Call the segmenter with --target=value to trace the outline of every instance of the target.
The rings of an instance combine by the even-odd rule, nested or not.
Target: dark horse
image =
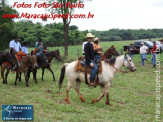
[[[42,69],[42,79],[43,81],[44,71],[46,69],[47,69],[51,72],[53,77],[53,81],[55,81],[55,77],[53,72],[50,66],[51,64],[51,62],[54,57],[59,61],[61,61],[61,58],[59,50],[58,49],[55,51],[53,51],[46,53],[45,52],[46,58],[48,61],[49,65],[41,67]]]
[[[44,54],[39,55],[35,56],[37,57],[37,60],[38,68],[43,68],[41,67],[49,66],[48,61],[46,58],[46,55]],[[33,77],[36,83],[37,83],[37,69],[33,69],[33,68],[30,64],[28,71],[27,75],[28,73],[28,80],[30,77],[30,73],[33,72]],[[31,53],[32,55],[32,52]]]
[[[8,52],[0,52],[0,65],[1,65],[5,62],[7,62],[13,65],[12,66],[11,68],[16,71],[17,70],[19,69],[19,63],[17,57],[16,57],[14,52],[13,49],[9,49],[11,50]]]

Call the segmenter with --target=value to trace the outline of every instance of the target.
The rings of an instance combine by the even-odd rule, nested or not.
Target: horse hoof
[[[112,104],[110,103],[106,103],[106,105],[112,106]]]
[[[25,85],[28,87],[29,87],[29,85]]]
[[[66,103],[69,104],[70,104],[70,101],[69,100],[65,100]]]
[[[79,98],[82,100],[80,101],[85,103],[85,101],[84,97]]]

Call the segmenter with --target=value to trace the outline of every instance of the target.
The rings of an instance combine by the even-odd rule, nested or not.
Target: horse
[[[0,65],[1,65],[5,62],[9,62],[7,63],[12,64],[11,68],[16,71],[17,70],[18,70],[20,64],[19,63],[17,57],[16,57],[14,52],[13,49],[9,49],[11,50],[8,52],[0,52]]]
[[[101,55],[101,59],[104,60],[112,58],[112,56],[119,56],[119,54],[115,47],[113,45],[105,51],[104,54]],[[81,56],[80,58],[79,56],[79,60],[83,61],[85,58],[85,56]]]
[[[119,54],[115,47],[112,45],[111,47],[104,52],[104,57],[102,57],[103,60],[112,58],[112,56],[119,56]]]
[[[33,69],[37,69],[38,68],[37,61],[37,57],[34,55],[26,55],[28,56],[23,56],[20,61],[20,66],[18,71],[16,71],[16,72],[15,87],[17,84],[17,79],[20,77],[18,76],[20,73],[24,73],[25,80],[26,82],[26,86],[30,87],[29,86],[28,81],[29,79],[27,73],[30,65],[31,66],[32,64],[33,68]]]
[[[103,69],[102,68],[102,73],[98,75],[99,79],[99,84],[101,88],[101,95],[97,98],[92,101],[92,103],[95,103],[99,101],[105,94],[106,96],[106,103],[107,105],[111,105],[110,101],[109,100],[109,91],[110,85],[114,77],[114,74],[119,71],[122,71],[119,69],[123,66],[130,70],[132,72],[136,71],[136,68],[132,60],[129,56],[125,54],[126,55],[121,55],[117,57],[110,59],[111,60],[102,61],[102,65]],[[66,90],[65,102],[69,104],[70,102],[70,101],[68,97],[70,89],[71,88],[74,81],[76,81],[76,85],[75,89],[79,96],[82,102],[85,102],[85,100],[83,96],[82,95],[79,90],[80,88],[81,81],[85,82],[85,77],[84,72],[75,72],[75,66],[77,62],[78,61],[76,61],[69,63],[65,63],[62,67],[60,76],[59,85],[59,92],[62,85],[64,79],[65,71],[67,76],[68,82],[68,84]],[[89,74],[88,76],[90,76]]]
[[[49,65],[41,67],[42,69],[42,82],[44,79],[43,78],[44,74],[44,70],[47,69],[50,71],[53,77],[53,81],[55,81],[55,77],[53,72],[50,66],[51,64],[51,62],[54,57],[59,61],[61,61],[61,58],[59,50],[57,49],[56,51],[52,51],[44,54],[46,55],[44,56],[48,57],[46,58],[48,61]]]
[[[37,57],[37,61],[38,67],[39,68],[47,66],[49,66],[48,60],[46,59],[46,55],[44,54],[39,55],[35,56]],[[35,81],[35,83],[38,83],[37,78],[37,69],[32,67],[31,64],[28,69],[28,74],[27,72],[28,78],[29,80],[30,76],[30,73],[33,72],[33,77]],[[32,53],[31,52],[31,54],[32,54]]]

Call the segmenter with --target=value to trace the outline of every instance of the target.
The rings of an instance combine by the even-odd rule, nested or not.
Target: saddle
[[[78,72],[79,71],[84,73],[87,66],[87,73],[91,73],[92,70],[91,67],[86,64],[85,61],[82,61],[78,60],[75,66],[75,72]],[[97,64],[98,68],[98,74],[101,74],[102,72],[102,62],[101,60],[99,64]]]

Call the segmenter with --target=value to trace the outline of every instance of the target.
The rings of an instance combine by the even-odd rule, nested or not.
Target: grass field
[[[137,72],[125,74],[118,77],[115,77],[111,85],[110,92],[110,101],[114,106],[107,106],[105,103],[105,98],[101,99],[98,103],[94,104],[90,104],[92,100],[100,95],[100,87],[90,89],[83,83],[81,86],[81,92],[85,98],[86,102],[82,104],[75,90],[71,89],[69,96],[71,104],[65,104],[64,99],[65,94],[65,90],[67,83],[67,78],[65,78],[62,89],[61,88],[61,93],[58,93],[58,82],[60,74],[60,70],[63,62],[59,62],[55,59],[53,60],[52,67],[56,78],[56,82],[52,82],[52,76],[50,72],[46,70],[45,72],[44,81],[41,80],[41,70],[38,71],[38,84],[35,83],[32,77],[29,81],[30,88],[25,86],[24,78],[23,77],[22,82],[18,82],[17,86],[14,86],[15,74],[10,74],[8,78],[8,84],[6,85],[0,84],[0,91],[1,89],[0,98],[0,109],[4,103],[6,106],[7,104],[16,105],[14,104],[33,105],[34,107],[34,122],[44,122],[67,121],[75,121],[73,122],[82,121],[102,121],[125,122],[151,122],[155,121],[156,109],[156,85],[155,78],[156,76],[154,72],[157,69],[153,69],[151,62],[147,63],[143,69],[141,66],[141,61],[139,53],[138,55],[135,55],[133,60],[137,68]],[[81,46],[69,46],[69,58],[64,60],[64,62],[70,62],[78,59],[77,52],[78,48],[81,54]],[[105,42],[101,43],[102,48],[105,50],[112,45],[116,47],[119,52],[123,45],[130,44],[132,41],[124,41],[122,42]],[[160,76],[162,81],[163,73],[163,52],[160,56],[161,70]],[[161,112],[160,116],[162,122],[163,120],[163,102],[161,96]],[[54,48],[48,48],[51,50],[59,49],[63,56],[63,47]],[[151,55],[147,55],[149,62],[151,58]],[[163,89],[161,89],[161,95],[163,93]],[[161,86],[163,86],[163,82],[161,81]],[[2,112],[0,112],[1,117]],[[0,81],[2,81],[1,77]]]

